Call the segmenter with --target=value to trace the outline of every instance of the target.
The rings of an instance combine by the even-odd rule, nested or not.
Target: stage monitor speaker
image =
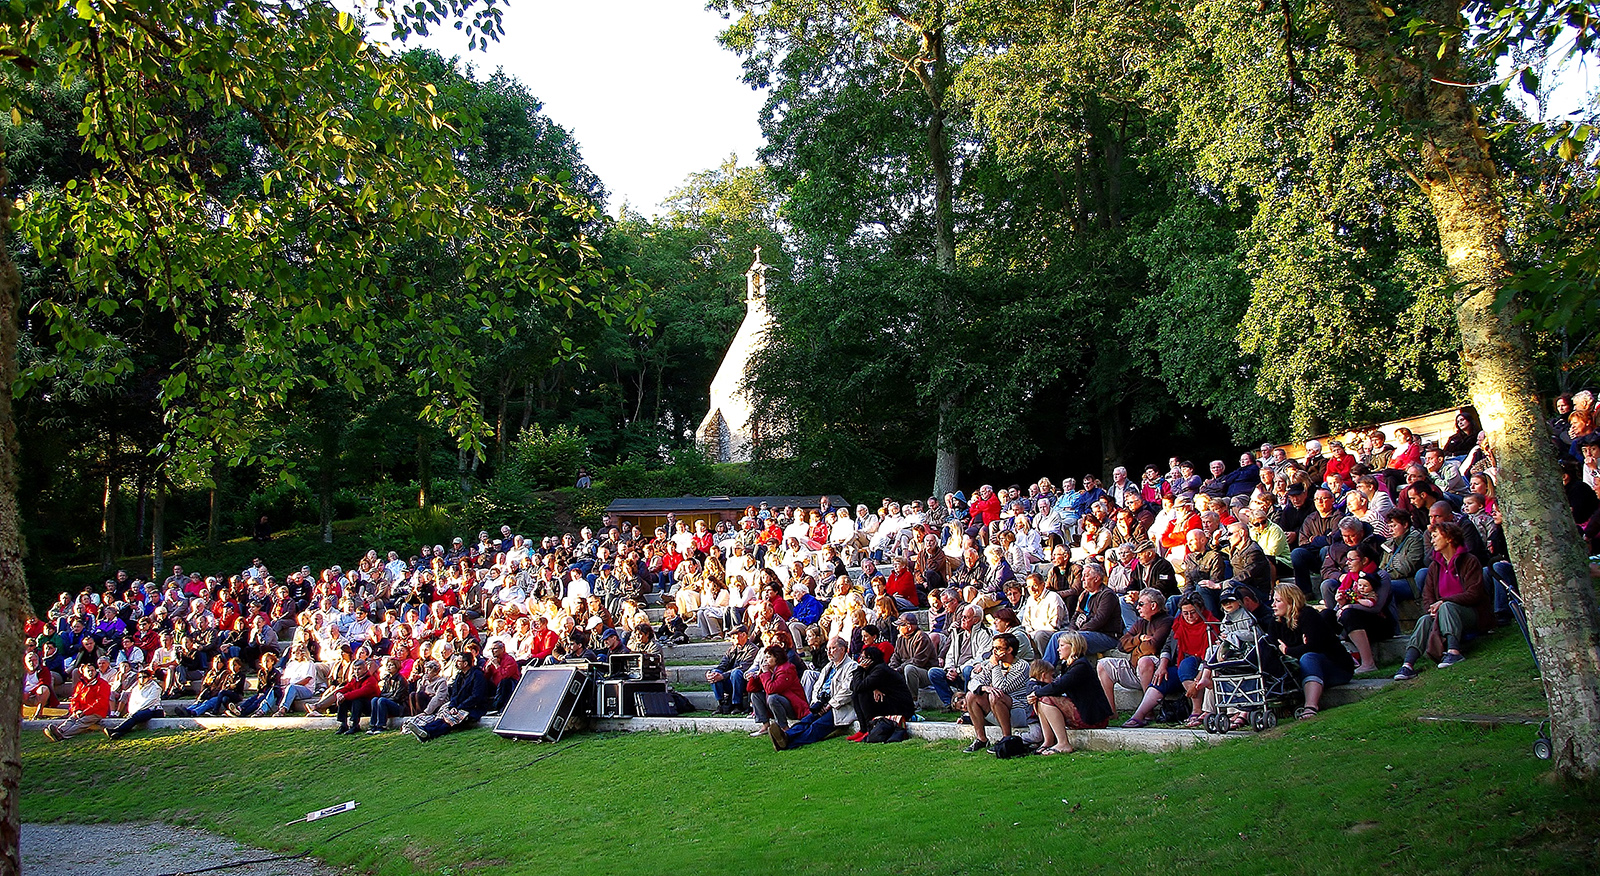
[[[597,682],[595,688],[595,716],[603,718],[624,718],[637,716],[635,695],[639,693],[666,693],[668,684],[664,681],[635,681],[612,679],[605,679]]]
[[[529,667],[523,672],[516,689],[499,719],[495,732],[502,737],[552,742],[558,741],[571,722],[572,717],[582,699],[589,675],[582,666],[557,665],[542,667]]]
[[[651,653],[624,653],[610,655],[607,677],[613,679],[643,680],[647,681],[664,679],[665,675],[664,665],[660,655]]]
[[[636,717],[676,717],[679,713],[671,692],[664,690],[658,691],[639,691],[634,693],[634,711]]]

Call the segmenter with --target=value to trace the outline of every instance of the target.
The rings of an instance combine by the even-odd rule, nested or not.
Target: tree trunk
[[[1118,466],[1123,464],[1123,439],[1126,431],[1120,404],[1112,402],[1101,406],[1098,426],[1100,434],[1102,450],[1102,476],[1107,477]]]
[[[419,508],[426,508],[432,503],[431,486],[432,473],[431,464],[432,460],[430,443],[426,432],[419,432],[416,441],[417,467],[417,476],[419,484],[418,501]]]
[[[114,565],[116,556],[116,524],[119,487],[119,478],[113,467],[108,464],[104,484],[100,546],[100,556],[102,573],[110,573]]]
[[[947,418],[953,406],[953,402],[947,399],[940,402],[940,414],[937,435],[935,474],[932,495],[941,499],[945,494],[956,491],[959,477],[960,455],[947,424]]]
[[[22,555],[16,472],[18,450],[10,389],[0,392],[0,820],[0,876],[14,876],[20,872],[18,802],[21,769],[19,753],[23,666],[23,617],[30,611]],[[21,280],[8,250],[12,201],[5,193],[10,185],[3,153],[0,149],[0,386],[14,387],[17,373]]]
[[[220,460],[213,462],[210,473],[211,485],[209,492],[209,509],[207,527],[207,546],[209,550],[215,550],[220,540],[220,482],[224,474],[225,470]]]
[[[511,384],[509,380],[503,380],[500,387],[496,426],[496,458],[497,464],[504,465],[507,442],[507,414]]]
[[[154,475],[151,520],[152,581],[160,581],[164,570],[164,518],[167,490],[163,472],[157,470]]]
[[[474,455],[464,442],[458,452],[458,479],[462,496],[467,497],[471,495],[470,474]]]
[[[147,509],[149,493],[149,468],[147,464],[141,464],[138,469],[137,482],[137,530],[136,537],[137,543],[143,543],[146,535],[146,529]]]
[[[520,424],[519,431],[527,429],[531,422],[533,407],[533,392],[534,382],[531,380],[527,380],[524,386],[524,397],[523,410]]]
[[[1600,776],[1600,620],[1584,544],[1571,515],[1536,394],[1526,341],[1507,310],[1496,306],[1496,296],[1509,275],[1505,219],[1500,207],[1498,174],[1466,90],[1439,83],[1464,81],[1459,66],[1459,36],[1442,46],[1435,38],[1419,38],[1414,57],[1427,58],[1427,68],[1395,52],[1389,19],[1376,4],[1359,0],[1333,0],[1336,13],[1380,93],[1387,95],[1415,138],[1422,157],[1421,179],[1434,211],[1450,276],[1457,287],[1456,308],[1470,393],[1497,457],[1497,490],[1509,550],[1529,619],[1529,629],[1550,708],[1556,771],[1566,777],[1585,781]],[[1426,8],[1427,19],[1462,30],[1458,6],[1443,0],[1433,0]]]

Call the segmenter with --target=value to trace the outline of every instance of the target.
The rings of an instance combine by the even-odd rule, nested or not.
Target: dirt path
[[[208,831],[153,823],[93,825],[22,824],[20,846],[23,876],[101,876],[112,871],[120,876],[166,876],[197,871],[241,861],[276,857],[280,854],[247,846]],[[212,871],[221,876],[336,876],[340,871],[310,857],[248,865]]]

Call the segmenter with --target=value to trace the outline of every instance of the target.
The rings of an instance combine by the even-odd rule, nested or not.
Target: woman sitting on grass
[[[1314,717],[1318,712],[1324,687],[1344,685],[1351,680],[1355,664],[1321,614],[1307,604],[1303,592],[1294,583],[1284,583],[1274,589],[1273,607],[1274,617],[1268,634],[1271,642],[1284,655],[1299,662],[1302,672],[1302,682],[1305,704],[1296,717],[1303,719]]]
[[[1039,716],[1043,738],[1042,746],[1037,753],[1043,755],[1069,753],[1074,750],[1067,737],[1067,730],[1104,729],[1112,713],[1094,669],[1086,657],[1088,645],[1082,634],[1070,631],[1058,637],[1059,670],[1043,659],[1033,661],[1028,672],[1036,685],[1026,699]]]

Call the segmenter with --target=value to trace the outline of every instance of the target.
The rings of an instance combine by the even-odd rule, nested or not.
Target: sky
[[[515,0],[504,7],[504,37],[486,51],[467,52],[465,40],[449,27],[422,42],[448,56],[457,54],[477,67],[481,78],[501,67],[543,102],[545,115],[574,134],[586,162],[611,192],[606,210],[614,216],[625,202],[630,210],[648,216],[658,214],[660,202],[692,173],[717,167],[732,153],[744,164],[753,164],[764,141],[756,118],[765,97],[741,81],[740,57],[718,45],[716,35],[726,25],[718,14],[704,10],[704,0]]]

